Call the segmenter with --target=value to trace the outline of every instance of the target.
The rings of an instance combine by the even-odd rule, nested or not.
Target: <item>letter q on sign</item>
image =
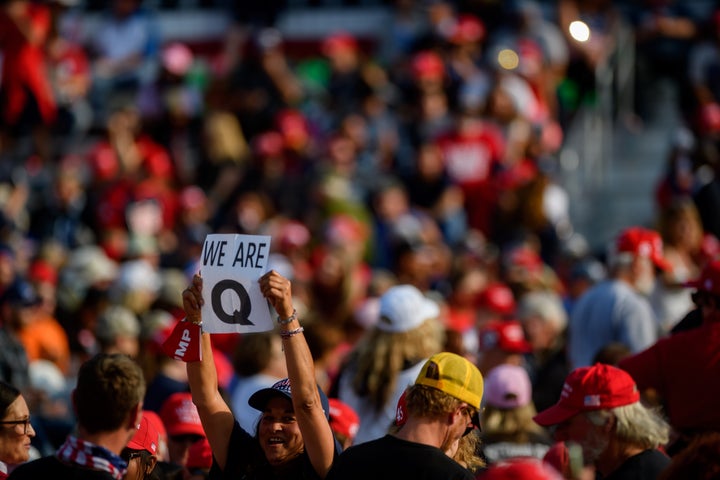
[[[211,294],[211,300],[213,312],[222,322],[230,324],[249,325],[254,325],[249,319],[252,308],[250,298],[248,293],[244,286],[238,282],[230,279],[219,281],[213,288]],[[228,291],[234,292],[239,299],[240,309],[234,309],[231,313],[227,312],[223,305],[223,294]]]

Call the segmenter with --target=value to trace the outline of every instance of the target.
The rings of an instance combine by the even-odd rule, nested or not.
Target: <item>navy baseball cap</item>
[[[23,279],[16,279],[7,289],[3,294],[1,299],[3,303],[7,303],[15,306],[24,307],[31,307],[39,305],[41,303],[41,299],[31,284]]]
[[[263,411],[268,401],[272,398],[278,396],[292,400],[291,393],[291,386],[288,378],[284,378],[274,384],[270,387],[261,389],[252,394],[248,400],[248,404],[256,410]],[[318,384],[318,393],[319,393],[323,410],[329,421],[330,415],[330,411],[329,402],[327,397]]]

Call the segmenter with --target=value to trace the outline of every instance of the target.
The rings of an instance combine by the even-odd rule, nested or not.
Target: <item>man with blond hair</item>
[[[424,364],[414,383],[406,392],[406,409],[407,417],[401,429],[395,433],[348,448],[336,460],[327,476],[327,480],[341,480],[416,478],[446,480],[470,480],[474,478],[470,472],[446,454],[457,440],[468,434],[477,426],[483,391],[483,379],[479,370],[465,358],[449,352],[443,352],[431,356]]]

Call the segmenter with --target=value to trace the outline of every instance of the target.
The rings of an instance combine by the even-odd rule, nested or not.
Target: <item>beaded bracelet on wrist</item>
[[[297,319],[297,310],[293,308],[293,313],[288,318],[284,319],[281,319],[278,315],[277,319],[277,323],[282,326],[290,324],[293,321]]]
[[[281,331],[280,334],[281,338],[286,339],[284,338],[289,338],[305,331],[303,327],[299,327],[297,328],[292,330],[286,331]]]

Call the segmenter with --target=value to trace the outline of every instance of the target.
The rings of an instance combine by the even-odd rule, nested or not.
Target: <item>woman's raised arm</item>
[[[219,467],[224,470],[228,456],[228,446],[234,423],[234,418],[230,408],[220,394],[209,333],[202,333],[201,338],[202,360],[198,362],[188,362],[186,368],[193,402],[196,406],[211,449]],[[183,303],[187,320],[196,324],[202,324],[201,309],[203,303],[202,292],[202,277],[196,273],[191,284],[183,293]]]
[[[260,278],[260,287],[263,294],[278,313],[279,332],[281,336],[291,388],[292,401],[296,418],[303,437],[305,449],[314,468],[320,477],[324,478],[331,466],[335,453],[335,441],[326,415],[330,412],[324,412],[315,375],[314,363],[300,323],[296,311],[293,307],[291,285],[290,281],[275,271],[271,271]]]

